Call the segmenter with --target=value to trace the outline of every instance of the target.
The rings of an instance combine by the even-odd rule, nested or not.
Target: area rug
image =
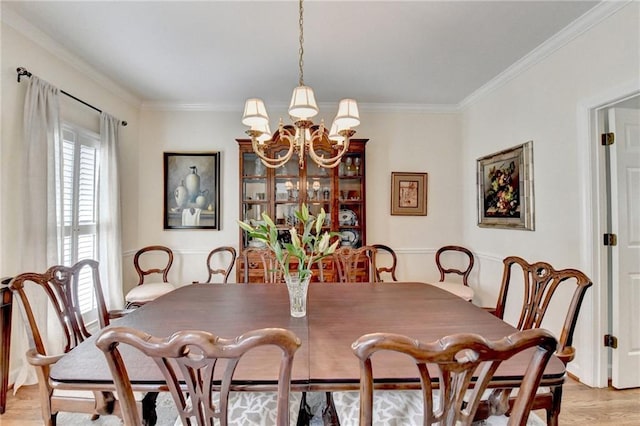
[[[375,425],[394,426],[414,426],[422,425],[422,419],[415,413],[421,411],[422,407],[412,402],[412,398],[407,395],[401,395],[402,391],[385,392],[384,397],[374,399],[375,411],[380,417],[374,420]],[[268,411],[274,412],[275,400],[272,393],[255,393],[241,392],[230,408],[230,418],[238,420],[230,424],[241,426],[275,426],[275,418],[261,414]],[[333,397],[342,426],[357,426],[358,392],[336,392]],[[118,426],[123,425],[117,416],[103,416],[92,422],[89,415],[72,413],[59,413],[58,418],[58,426]],[[158,398],[156,410],[158,418],[157,426],[181,426],[182,422],[178,418],[177,412],[171,396],[167,393],[161,393]],[[323,426],[322,415],[322,409],[324,405],[324,393],[308,393],[307,401],[314,415],[309,426]],[[291,425],[295,425],[300,401],[300,393],[294,392],[291,396],[290,406],[291,416]],[[494,416],[485,421],[476,423],[477,426],[506,426],[508,418],[504,416]],[[546,426],[544,422],[532,412],[526,426]],[[242,416],[234,415],[233,410]]]

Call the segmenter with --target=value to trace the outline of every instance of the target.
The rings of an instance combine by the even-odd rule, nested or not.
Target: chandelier
[[[308,155],[319,166],[325,168],[334,168],[339,164],[344,154],[348,151],[350,138],[356,133],[352,128],[360,124],[357,102],[352,99],[344,99],[340,101],[337,114],[328,134],[325,129],[324,120],[317,126],[311,120],[319,111],[312,88],[304,85],[303,72],[303,0],[299,0],[299,85],[294,89],[288,112],[294,126],[285,126],[281,118],[275,135],[270,134],[269,119],[264,102],[256,97],[246,100],[242,123],[250,127],[246,132],[251,138],[253,150],[267,167],[274,168],[282,166],[292,158],[293,154],[297,154],[300,168],[304,167],[305,156]],[[286,154],[269,157],[270,147],[284,143]]]

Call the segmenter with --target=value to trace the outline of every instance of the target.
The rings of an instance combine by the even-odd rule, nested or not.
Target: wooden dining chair
[[[375,282],[383,282],[382,274],[390,274],[392,281],[398,281],[396,277],[397,258],[396,254],[393,249],[385,245],[381,244],[376,244],[372,245],[376,250],[374,269],[375,273]],[[382,260],[386,257],[390,257],[391,259],[390,265],[386,266],[382,264]]]
[[[289,404],[291,373],[295,353],[302,343],[292,331],[279,328],[267,328],[251,331],[232,339],[225,339],[205,331],[191,330],[181,330],[166,338],[154,337],[141,331],[126,327],[114,327],[102,331],[95,344],[104,352],[122,403],[124,426],[141,426],[140,415],[134,402],[132,387],[126,365],[118,348],[119,344],[127,344],[142,352],[154,361],[164,376],[183,424],[188,425],[196,424],[200,426],[218,424],[225,426],[229,423],[229,406],[231,386],[237,364],[246,353],[259,346],[271,345],[281,349],[276,400],[276,426],[289,426],[290,409]],[[242,413],[234,410],[233,424],[249,424],[249,419],[242,419]],[[215,371],[220,371],[220,386],[213,386]],[[263,418],[267,418],[270,414],[262,411]]]
[[[440,248],[436,251],[435,258],[436,265],[440,274],[440,281],[431,285],[433,285],[450,292],[468,301],[472,301],[475,293],[468,283],[468,278],[474,265],[474,257],[471,251],[464,247],[452,245],[448,245]],[[465,254],[464,268],[451,267],[447,267],[442,255],[445,254],[445,256],[455,252]],[[462,277],[462,283],[451,281],[445,279],[447,274],[455,274]]]
[[[235,248],[228,246],[222,246],[214,249],[209,253],[206,261],[208,273],[208,277],[204,283],[211,283],[215,275],[220,275],[222,283],[228,283],[228,278],[235,263],[236,259],[236,252]],[[192,283],[199,283],[199,281],[195,281]]]
[[[55,426],[58,412],[64,411],[92,414],[93,420],[102,414],[119,414],[118,404],[111,392],[67,391],[52,388],[49,383],[49,372],[52,365],[79,344],[91,336],[83,312],[94,299],[97,312],[97,321],[100,329],[109,324],[109,316],[104,299],[99,275],[98,262],[91,260],[83,260],[70,267],[59,265],[51,267],[45,273],[24,273],[17,276],[10,282],[10,288],[20,301],[20,306],[23,311],[31,348],[26,353],[27,362],[36,368],[38,380],[40,403],[44,425]],[[45,319],[37,304],[43,297],[47,299],[51,307],[50,313]],[[61,340],[56,342],[47,342],[51,327],[57,327],[60,331],[59,336]],[[91,294],[79,296],[80,283],[92,282]],[[40,324],[48,326],[42,330]]]
[[[575,358],[575,349],[572,345],[574,332],[582,302],[588,288],[593,285],[592,281],[581,271],[574,269],[555,270],[549,263],[543,262],[530,263],[522,258],[515,256],[508,256],[503,261],[504,266],[501,287],[496,307],[487,309],[500,319],[504,319],[505,310],[512,281],[516,281],[515,272],[519,270],[522,274],[517,281],[523,284],[523,298],[518,321],[515,325],[520,330],[540,328],[556,292],[560,287],[573,289],[573,296],[566,299],[566,312],[555,355],[566,365]],[[557,425],[560,409],[562,392],[561,388],[539,390],[535,398],[534,409],[545,409],[547,414],[547,425]],[[502,399],[504,403],[509,395],[503,392]],[[508,402],[513,405],[513,398]]]
[[[363,246],[358,248],[346,247],[339,247],[331,256],[337,271],[338,280],[343,283],[354,282],[375,282],[375,272],[372,267],[375,263],[375,257],[376,249],[371,246]]]
[[[284,282],[283,272],[279,266],[277,260],[273,251],[267,248],[260,248],[250,247],[242,250],[242,265],[244,273],[244,283],[252,282],[275,283]]]
[[[174,290],[175,286],[168,282],[168,273],[173,263],[174,257],[172,250],[167,247],[159,245],[154,245],[145,247],[137,251],[134,256],[134,266],[139,277],[137,285],[126,294],[125,299],[127,308],[138,307]]]
[[[477,334],[459,334],[447,336],[435,342],[424,343],[403,335],[388,333],[375,333],[362,336],[353,343],[352,348],[360,363],[360,405],[359,414],[360,426],[370,426],[374,424],[401,424],[397,418],[388,418],[389,404],[374,404],[374,378],[372,356],[381,351],[401,353],[410,357],[417,368],[417,376],[420,380],[422,391],[409,393],[422,399],[415,407],[422,406],[422,413],[414,413],[411,424],[417,424],[416,419],[422,416],[424,425],[471,425],[483,395],[500,363],[531,348],[528,367],[519,387],[519,391],[508,421],[508,425],[525,425],[533,404],[533,400],[545,367],[558,343],[551,333],[542,329],[520,331],[500,340],[490,341]],[[404,417],[412,413],[398,413]],[[383,391],[388,394],[401,391]]]

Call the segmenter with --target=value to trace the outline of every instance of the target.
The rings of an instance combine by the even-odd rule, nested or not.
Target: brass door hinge
[[[615,136],[613,132],[609,133],[605,133],[601,134],[601,145],[606,146],[614,144],[615,140]]]
[[[616,337],[612,335],[608,334],[604,336],[604,346],[606,347],[610,347],[614,349],[616,349],[618,346],[617,341],[617,337]]]
[[[617,244],[617,235],[608,233],[603,235],[603,244],[606,246],[616,246]]]

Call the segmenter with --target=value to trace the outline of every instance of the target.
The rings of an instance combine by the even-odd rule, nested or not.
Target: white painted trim
[[[522,73],[532,66],[538,63],[582,34],[601,22],[627,5],[633,0],[616,1],[618,0],[610,1],[606,0],[601,2],[559,32],[503,71],[497,76],[482,86],[464,99],[459,104],[459,109],[463,110],[483,97],[494,91]]]
[[[635,94],[640,94],[640,81],[636,79],[617,86],[579,102],[577,106],[577,128],[579,156],[581,183],[580,191],[582,202],[581,230],[582,240],[579,245],[581,268],[594,281],[592,296],[586,298],[582,309],[584,322],[593,326],[589,344],[583,346],[592,348],[588,365],[581,366],[580,377],[582,382],[590,386],[605,388],[608,384],[608,351],[600,342],[607,329],[608,298],[606,285],[607,281],[606,256],[603,247],[600,242],[606,220],[600,212],[602,162],[598,135],[597,111]],[[591,303],[589,307],[585,306],[590,299]]]
[[[56,41],[30,23],[12,9],[7,7],[3,7],[1,15],[2,22],[3,22],[56,57],[67,63],[73,68],[89,78],[102,87],[120,98],[127,103],[135,107],[140,107],[141,100],[119,85],[105,75],[88,64],[83,60],[72,53]],[[29,69],[29,71],[47,80],[45,75],[39,75],[38,70]],[[26,66],[26,64],[14,64],[15,67],[22,66]]]

